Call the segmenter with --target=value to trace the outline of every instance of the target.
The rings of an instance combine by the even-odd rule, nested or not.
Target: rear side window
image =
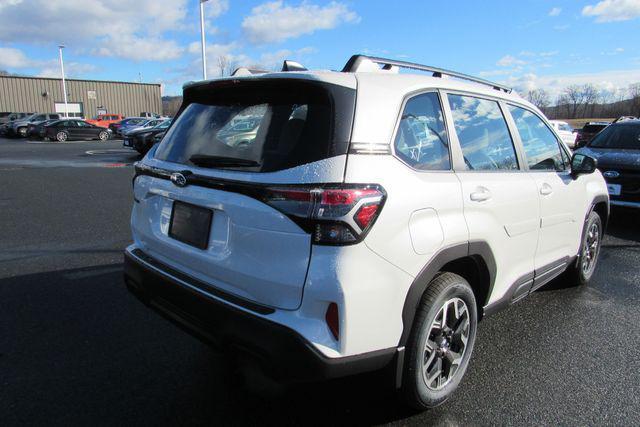
[[[505,120],[499,105],[496,101],[488,100],[469,96],[453,95],[448,96],[455,128],[463,154],[466,166],[471,170],[515,170],[519,168],[514,146]]]
[[[525,109],[511,105],[509,105],[509,109],[517,127],[524,149],[529,169],[534,170],[550,170],[561,171],[565,169],[564,161],[559,144],[554,134],[538,116],[531,112]]]
[[[187,89],[183,108],[164,138],[155,155],[160,160],[206,167],[257,172],[271,172],[290,168],[347,153],[355,100],[355,91],[333,85],[290,79],[254,79],[242,81],[223,81]]]
[[[423,170],[449,170],[451,166],[449,152],[448,138],[444,123],[440,101],[437,93],[432,92],[419,95],[412,98],[407,102],[403,111],[395,140],[395,149],[396,155],[408,164],[416,169]]]

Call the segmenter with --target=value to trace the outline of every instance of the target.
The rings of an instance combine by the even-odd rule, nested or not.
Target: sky
[[[220,74],[218,58],[223,57],[233,66],[258,66],[277,70],[285,58],[299,61],[309,69],[341,69],[352,54],[361,53],[411,61],[459,71],[507,84],[522,92],[539,88],[546,89],[554,99],[570,84],[594,83],[598,88],[614,92],[640,80],[640,0],[526,0],[512,1],[490,0],[477,1],[389,0],[288,0],[264,1],[208,0],[205,5],[208,74],[210,78]],[[180,95],[183,82],[202,79],[198,0],[0,0],[0,69],[17,74],[60,77],[57,45],[64,44],[66,77],[73,78],[161,83],[164,95]]]

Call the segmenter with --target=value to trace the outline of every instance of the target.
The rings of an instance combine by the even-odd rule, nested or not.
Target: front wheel
[[[67,141],[68,137],[67,133],[63,131],[56,133],[56,140],[59,142],[63,142]]]
[[[108,140],[109,136],[108,132],[104,131],[101,131],[98,136],[99,140],[104,142],[104,141]]]
[[[445,402],[457,388],[467,368],[474,346],[477,324],[477,308],[474,294],[468,282],[461,276],[451,273],[441,273],[428,286],[419,305],[407,348],[407,361],[403,375],[403,394],[407,403],[418,409],[426,409],[435,407]]]
[[[591,280],[596,268],[603,237],[604,236],[601,218],[597,212],[592,211],[589,216],[585,224],[579,252],[576,262],[569,267],[566,273],[569,282],[573,285],[585,285]]]
[[[27,137],[27,135],[28,129],[25,127],[20,127],[17,132],[18,132],[18,135],[23,138]]]

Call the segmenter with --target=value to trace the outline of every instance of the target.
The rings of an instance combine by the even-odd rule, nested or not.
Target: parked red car
[[[125,116],[118,114],[102,114],[93,119],[86,120],[86,122],[100,127],[108,128],[111,123],[115,123],[121,121]]]

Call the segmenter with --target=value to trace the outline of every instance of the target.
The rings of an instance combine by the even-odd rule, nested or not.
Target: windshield
[[[146,122],[148,120],[146,119],[141,118],[138,118],[134,119],[128,119],[121,124],[128,125],[139,125]]]
[[[615,149],[640,149],[640,125],[619,125],[617,126],[609,126],[595,137],[587,146],[594,148]]]
[[[154,127],[157,129],[165,129],[169,127],[171,123],[171,121],[169,120],[162,122],[156,126]]]
[[[157,151],[155,157],[161,160],[202,166],[258,172],[270,172],[289,168],[346,153],[353,114],[354,91],[340,87],[339,95],[349,98],[349,108],[340,113],[340,123],[334,123],[334,108],[343,108],[344,102],[334,103],[331,98],[333,86],[289,79],[278,81],[245,81],[237,84],[231,81],[219,82],[216,89],[209,86],[198,86],[185,93],[185,106],[167,133]]]

